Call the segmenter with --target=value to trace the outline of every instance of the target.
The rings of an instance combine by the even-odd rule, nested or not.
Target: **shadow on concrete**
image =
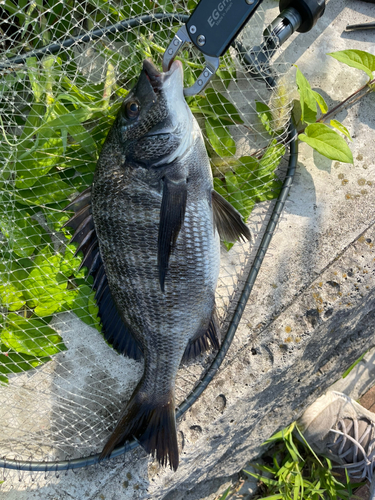
[[[371,92],[373,93],[368,94],[359,102],[357,115],[357,119],[362,123],[367,125],[371,129],[375,130],[375,118],[374,120],[375,112],[375,92]],[[374,147],[374,142],[372,139],[372,144],[373,145],[369,144],[369,148]],[[374,35],[375,38],[375,32]]]
[[[313,150],[313,158],[315,166],[320,170],[325,171],[329,173],[331,173],[331,169],[332,167],[333,161],[324,156],[315,150]]]
[[[347,31],[343,31],[341,37],[344,39],[354,40],[364,42],[368,42],[369,46],[374,43],[375,29],[369,29],[369,30]],[[365,23],[370,21],[366,20]]]

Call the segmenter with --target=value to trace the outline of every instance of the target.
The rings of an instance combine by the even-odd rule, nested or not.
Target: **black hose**
[[[289,150],[289,159],[287,172],[280,192],[253,263],[250,270],[224,340],[219,351],[202,379],[197,386],[179,406],[176,410],[176,418],[180,418],[196,401],[212,380],[223,361],[231,344],[268,248],[291,188],[297,164],[298,150],[297,133],[291,119],[289,126],[288,134]],[[157,14],[153,15],[143,16],[116,24],[102,29],[95,30],[85,35],[49,45],[41,49],[27,53],[22,56],[9,59],[14,64],[19,64],[29,57],[41,57],[42,55],[55,53],[62,48],[70,47],[75,43],[87,42],[110,32],[123,31],[129,28],[158,19],[172,19],[183,22],[187,21],[189,16],[174,14]],[[99,453],[88,457],[54,462],[32,461],[25,461],[0,459],[0,468],[34,472],[55,472],[81,468],[99,463]],[[134,449],[138,446],[138,442],[134,440],[114,450],[109,458],[115,458]],[[274,78],[267,80],[268,87],[273,87],[277,84]]]

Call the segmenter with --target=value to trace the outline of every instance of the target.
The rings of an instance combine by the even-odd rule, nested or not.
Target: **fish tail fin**
[[[176,429],[175,410],[175,403],[174,396],[172,392],[161,402],[156,403],[154,400],[154,394],[150,396],[141,390],[136,390],[133,395],[118,422],[115,429],[103,449],[100,455],[100,461],[110,455],[115,447],[122,445],[133,438],[137,439],[141,446],[150,454],[158,460],[161,465],[165,466],[169,463],[172,470],[177,470],[179,462],[179,458]]]

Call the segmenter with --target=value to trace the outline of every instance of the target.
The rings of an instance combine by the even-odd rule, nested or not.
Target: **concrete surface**
[[[374,141],[375,115],[375,95],[371,95],[337,115],[353,136],[354,166],[328,161],[304,145],[300,147],[298,173],[282,219],[229,353],[218,374],[198,402],[187,412],[178,425],[182,454],[179,468],[176,473],[160,468],[140,450],[127,454],[122,461],[56,476],[52,475],[3,472],[6,480],[1,486],[0,497],[7,500],[56,499],[120,500],[124,499],[212,500],[231,483],[242,468],[261,453],[260,445],[268,437],[297,418],[307,406],[331,385],[366,350],[375,345],[375,282],[374,221],[375,152]],[[291,42],[284,50],[286,60],[298,65],[316,90],[321,90],[331,108],[367,81],[363,72],[351,69],[326,56],[327,52],[348,48],[375,51],[373,32],[342,33],[345,25],[372,20],[373,5],[357,0],[329,1],[325,14],[312,31]],[[95,361],[95,347],[88,336],[81,359]],[[108,397],[98,387],[98,401],[109,400],[121,392],[116,386]],[[367,382],[358,387],[353,381],[358,396]],[[108,376],[108,370],[103,366],[102,377]],[[266,204],[257,211],[269,210]],[[72,319],[67,315],[63,321],[68,322]]]

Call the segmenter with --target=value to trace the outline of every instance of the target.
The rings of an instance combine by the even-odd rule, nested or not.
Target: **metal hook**
[[[221,64],[219,58],[203,54],[205,59],[206,65],[196,81],[192,86],[184,89],[184,96],[192,96],[197,94],[205,89]],[[187,43],[191,43],[186,27],[184,24],[177,32],[165,52],[163,58],[163,70],[164,72],[168,71],[173,61],[177,54]]]

